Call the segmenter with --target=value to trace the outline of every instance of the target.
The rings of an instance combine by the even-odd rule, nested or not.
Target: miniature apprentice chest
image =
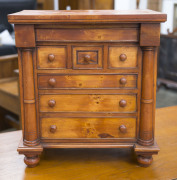
[[[40,155],[44,148],[134,148],[139,163],[143,166],[147,166],[151,164],[153,154],[157,154],[159,150],[154,138],[155,122],[156,72],[157,48],[160,41],[160,22],[166,21],[166,15],[150,10],[120,11],[112,11],[114,10],[102,11],[32,11],[26,10],[8,16],[9,22],[15,24],[15,30],[16,46],[18,47],[19,65],[20,94],[21,98],[21,115],[23,131],[23,138],[18,148],[18,152],[25,155],[25,162],[29,167],[33,167],[38,164]]]

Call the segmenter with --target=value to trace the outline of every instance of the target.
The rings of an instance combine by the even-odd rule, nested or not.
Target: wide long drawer
[[[116,28],[108,29],[104,28],[102,29],[36,29],[36,41],[72,41],[81,42],[85,41],[100,42],[106,42],[104,41],[111,42],[118,42],[122,41],[129,42],[138,42],[139,39],[138,34],[139,33],[138,29],[134,28]]]
[[[41,118],[41,137],[43,138],[47,138],[51,139],[56,138],[135,138],[136,130],[136,118],[85,118],[81,117],[83,118]]]
[[[101,74],[97,75],[39,75],[38,78],[38,85],[39,89],[51,89],[70,88],[76,88],[80,89],[85,88],[83,89],[92,88],[136,88],[137,86],[137,75],[128,75],[120,74],[122,75],[113,74],[109,75]]]
[[[131,113],[136,111],[136,94],[128,95],[130,94],[106,94],[102,95],[96,94],[71,94],[73,95],[65,94],[59,94],[55,95],[41,95],[39,96],[40,112],[124,112]]]

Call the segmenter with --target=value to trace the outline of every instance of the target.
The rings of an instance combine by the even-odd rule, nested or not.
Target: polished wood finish
[[[155,22],[157,23],[166,21],[167,15],[162,13],[150,10],[130,10],[126,11],[100,10],[94,10],[94,13],[90,13],[92,12],[88,10],[83,10],[79,11],[75,10],[69,11],[62,11],[64,10],[58,11],[45,11],[36,10],[38,11],[29,10],[25,10],[20,12],[12,14],[13,15],[8,15],[8,18],[9,22],[14,23],[24,23],[24,24],[28,23],[32,23],[37,24],[40,22],[47,23],[52,22],[96,22],[94,21],[100,22],[102,19],[102,23],[113,22],[133,22],[137,23],[137,22],[141,23],[144,22]]]
[[[150,24],[152,23],[148,24],[149,23],[145,24],[141,24],[140,37],[140,46],[159,46],[160,44],[160,24]]]
[[[21,52],[22,60],[21,58],[22,64],[22,72],[23,80],[22,78],[23,88],[23,92],[24,114],[25,122],[23,122],[25,131],[24,132],[24,144],[29,146],[33,146],[39,144],[39,140],[37,127],[36,110],[36,105],[34,83],[34,79],[33,60],[33,49],[27,49],[25,48],[21,50]]]
[[[137,75],[133,75],[121,74],[122,75],[116,74],[106,74],[108,75],[102,74],[97,75],[91,74],[93,75],[52,75],[48,76],[46,75],[42,75],[38,76],[38,83],[39,89],[52,89],[71,88],[82,89],[95,88],[99,89],[114,88],[136,88],[137,86]]]
[[[73,47],[73,55],[72,53],[73,61],[73,69],[101,69],[103,65],[102,58],[103,55],[102,50],[103,52],[102,47],[96,47],[98,46],[93,47],[87,46],[83,46],[85,47]]]
[[[29,24],[23,25],[18,24],[18,25],[15,26],[15,39],[16,45],[17,47],[21,47],[25,48],[24,47],[28,48],[35,47],[35,38],[34,25]],[[23,35],[26,34],[25,39]]]
[[[38,47],[37,50],[37,65],[38,69],[65,69],[66,67],[66,60],[67,56],[66,47],[60,47],[53,46],[55,47]]]
[[[0,171],[0,179],[4,180],[13,178],[15,180],[25,179],[26,180],[43,180],[45,175],[45,179],[78,179],[78,173],[80,179],[109,179],[113,180],[122,179],[143,179],[147,180],[168,179],[175,179],[177,176],[176,166],[177,162],[177,142],[176,144],[177,135],[176,131],[177,127],[177,123],[176,119],[177,115],[177,106],[161,108],[156,110],[156,139],[161,150],[158,156],[154,156],[154,160],[151,166],[144,168],[137,166],[137,162],[132,150],[124,147],[126,143],[122,144],[122,148],[102,149],[45,149],[38,166],[34,168],[27,168],[23,161],[24,155],[19,156],[16,150],[17,147],[22,134],[22,131],[9,132],[0,134],[0,141],[1,143],[0,154],[1,152],[0,161],[1,166]],[[56,143],[52,143],[54,148]],[[74,143],[72,143],[73,147]]]
[[[134,11],[24,11],[8,16],[10,22],[15,24],[17,46],[19,50],[19,63],[21,99],[21,105],[23,125],[23,145],[19,146],[18,151],[26,156],[25,163],[31,167],[35,166],[39,161],[38,157],[44,148],[134,148],[136,154],[140,165],[145,166],[149,165],[152,161],[152,155],[158,153],[159,149],[155,142],[154,133],[155,115],[154,111],[155,107],[156,61],[157,55],[157,47],[159,44],[159,33],[160,22],[166,21],[166,15],[156,12],[148,10],[136,10]],[[22,39],[28,35],[24,42]]]
[[[146,47],[144,48],[143,49],[143,64],[142,85],[141,104],[141,112],[140,129],[138,142],[142,145],[150,145],[154,144],[154,131],[153,133],[154,125],[154,117],[151,116],[154,114],[154,105],[153,107],[154,101],[154,85],[155,87],[154,81],[155,79],[154,64],[156,60],[155,58],[154,60],[154,48],[152,47]]]
[[[42,118],[41,121],[41,137],[46,139],[61,138],[73,139],[74,138],[107,138],[111,139],[120,138],[135,138],[135,129],[136,119],[134,118]],[[126,126],[127,132],[123,130],[122,126]],[[55,133],[54,134],[53,129],[55,129]],[[51,130],[51,125],[52,127],[52,133]]]
[[[55,125],[51,125],[50,127],[50,131],[51,133],[55,133],[57,129],[57,126]]]
[[[108,94],[102,95],[96,94],[98,95],[92,94],[81,94],[67,95],[63,94],[59,95],[55,95],[41,95],[39,96],[40,112],[130,112],[128,113],[134,112],[137,110],[136,105],[136,95],[125,95],[113,94],[115,95]]]
[[[137,59],[138,51],[138,47],[129,47],[125,46],[127,47],[109,47],[109,68],[119,68],[117,69],[124,68],[136,68],[138,65]]]
[[[52,29],[52,32],[51,29],[37,29],[36,32],[36,40],[39,41],[56,41],[61,42],[65,41],[76,42],[85,42],[89,41],[94,42],[120,42],[126,40],[124,41],[131,42],[137,42],[138,40],[138,30],[134,28],[126,29],[125,30],[113,28],[114,29],[101,29],[97,28],[93,29],[84,29],[80,28],[82,29]],[[73,35],[74,33],[74,37]]]

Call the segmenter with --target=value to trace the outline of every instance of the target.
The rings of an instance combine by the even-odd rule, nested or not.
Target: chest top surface
[[[39,10],[23,10],[23,11],[8,15],[9,22],[12,23],[37,23],[60,22],[64,20],[68,22],[81,22],[88,21],[92,22],[96,21],[105,22],[153,22],[165,22],[166,20],[166,14],[150,10],[132,10],[126,11],[120,10],[122,11],[112,10],[73,10],[69,11],[63,10],[55,11],[57,10],[47,10],[43,11]]]

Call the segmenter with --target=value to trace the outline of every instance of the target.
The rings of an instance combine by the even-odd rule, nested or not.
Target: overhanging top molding
[[[152,22],[165,22],[167,18],[166,14],[150,10],[133,10],[129,11],[105,10],[70,10],[72,11],[62,10],[24,10],[19,12],[8,15],[8,19],[10,23],[18,24],[21,23],[31,23],[35,24],[39,23],[62,22],[80,22],[82,23],[87,22],[91,23],[92,22],[109,23],[130,22]]]

